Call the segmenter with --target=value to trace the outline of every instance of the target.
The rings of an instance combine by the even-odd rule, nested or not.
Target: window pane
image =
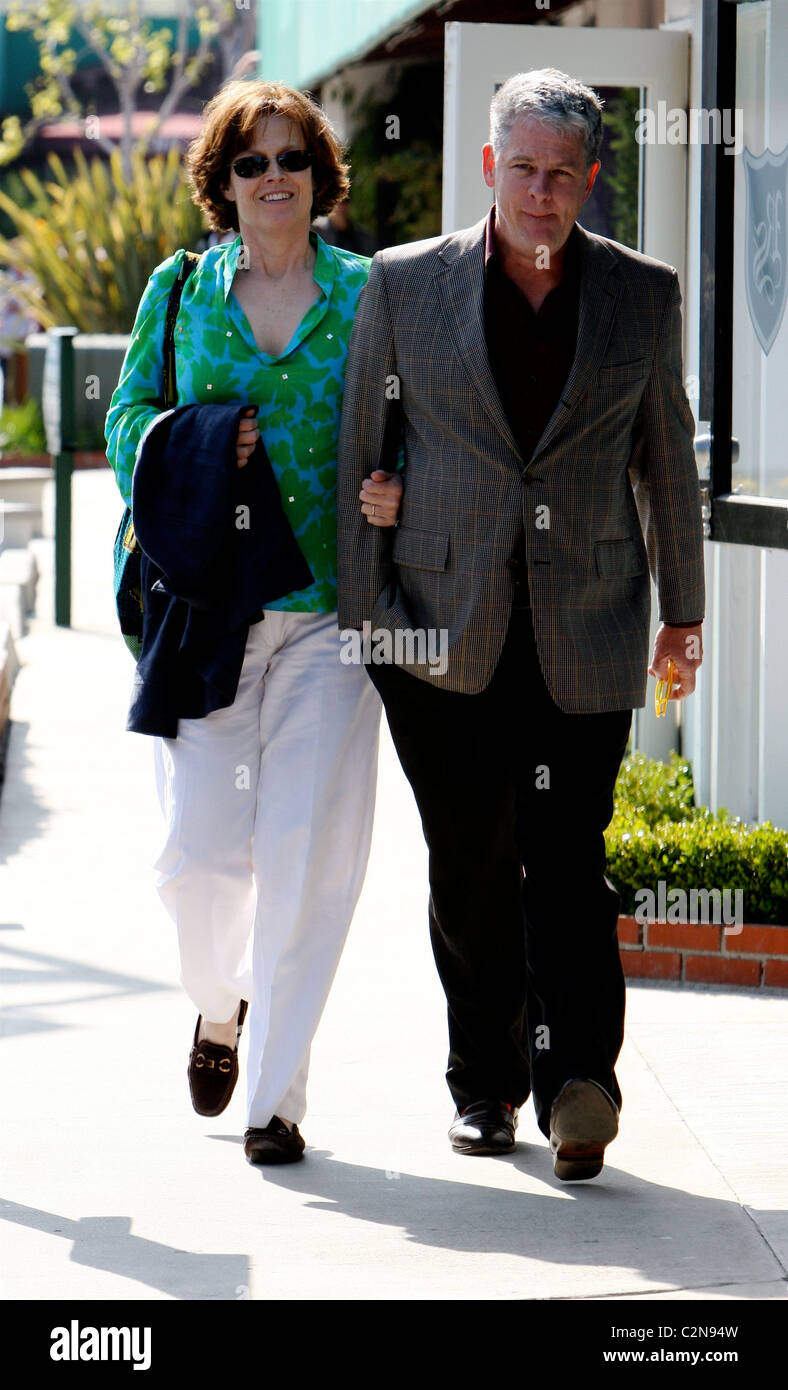
[[[788,494],[788,318],[784,313],[788,286],[786,203],[788,199],[788,85],[784,56],[788,49],[788,4],[762,0],[737,5],[737,49],[736,104],[741,113],[743,149],[735,157],[733,364],[733,437],[739,441],[739,460],[733,464],[733,488],[743,494],[787,498]]]

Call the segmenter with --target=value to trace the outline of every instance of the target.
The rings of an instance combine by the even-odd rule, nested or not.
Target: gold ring
[[[374,516],[376,511],[376,507],[374,504],[372,507],[371,516]]]

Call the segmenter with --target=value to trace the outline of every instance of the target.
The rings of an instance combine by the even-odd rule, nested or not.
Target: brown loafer
[[[226,1045],[198,1039],[202,1015],[198,1018],[187,1068],[192,1105],[197,1113],[204,1116],[217,1116],[225,1110],[232,1096],[239,1074],[237,1048],[248,1007],[247,1001],[241,1000],[236,1027],[236,1043],[234,1048]]]
[[[563,1181],[575,1181],[595,1177],[602,1170],[605,1146],[617,1135],[619,1114],[618,1108],[606,1090],[598,1083],[586,1078],[573,1078],[566,1082],[552,1104],[550,1120],[550,1145],[554,1160],[554,1170],[556,1177]]]
[[[265,1128],[249,1128],[245,1131],[243,1143],[246,1159],[253,1164],[280,1164],[294,1162],[304,1158],[305,1143],[295,1123],[289,1130],[280,1118],[275,1115]]]

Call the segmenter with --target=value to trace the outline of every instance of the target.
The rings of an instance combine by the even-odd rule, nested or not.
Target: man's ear
[[[495,158],[492,145],[489,142],[484,145],[482,150],[483,168],[483,177],[485,184],[493,189],[495,181]]]
[[[584,196],[584,201],[586,201],[592,192],[595,181],[601,167],[601,161],[596,160],[588,172],[587,179],[586,190]]]

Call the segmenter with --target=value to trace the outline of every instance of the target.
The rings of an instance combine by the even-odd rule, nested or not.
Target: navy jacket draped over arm
[[[236,450],[238,423],[248,404],[180,405],[155,417],[142,438],[132,481],[132,520],[142,554],[143,634],[127,722],[128,730],[176,738],[178,718],[198,718],[231,704],[235,698],[250,624],[262,619],[262,606],[314,582],[285,515],[276,479],[260,438],[245,467],[238,468]]]

